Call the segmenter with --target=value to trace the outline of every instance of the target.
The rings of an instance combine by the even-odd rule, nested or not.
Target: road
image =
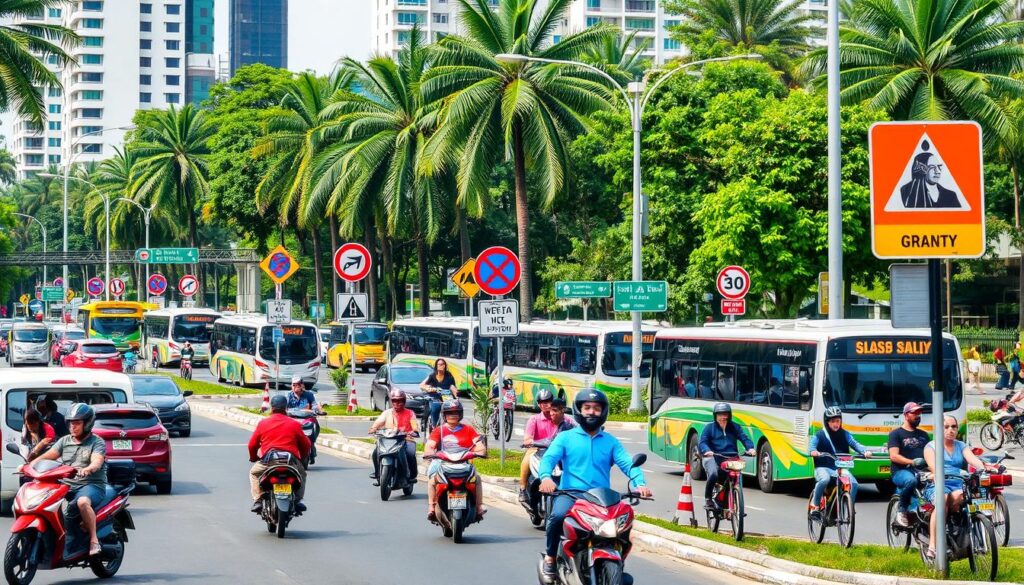
[[[497,584],[536,583],[535,562],[542,545],[542,533],[529,525],[521,511],[505,504],[493,505],[484,521],[467,529],[465,544],[456,545],[425,520],[426,502],[421,485],[412,497],[382,502],[369,481],[367,465],[324,455],[310,472],[307,497],[310,512],[294,520],[284,541],[267,532],[262,522],[248,510],[248,463],[244,446],[250,431],[196,416],[191,438],[173,440],[175,482],[171,496],[156,496],[145,487],[132,497],[131,509],[138,529],[129,535],[125,562],[116,579],[121,583],[232,584],[241,583],[406,585],[411,582],[437,583],[467,579]],[[640,584],[749,584],[723,572],[639,552],[626,563]],[[87,569],[39,572],[35,583],[75,583],[95,580]],[[9,530],[11,518],[1,518],[0,529]]]

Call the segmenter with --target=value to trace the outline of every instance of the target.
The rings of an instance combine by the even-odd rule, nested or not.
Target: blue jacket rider
[[[713,413],[715,420],[713,424],[709,424],[704,427],[699,440],[698,446],[699,452],[703,455],[702,464],[707,477],[705,488],[706,507],[712,509],[716,506],[712,499],[713,490],[718,481],[719,469],[719,459],[735,457],[738,455],[737,442],[742,443],[746,450],[745,454],[752,457],[755,453],[753,442],[741,427],[732,421],[732,411],[731,406],[723,402],[719,402],[714,406]]]

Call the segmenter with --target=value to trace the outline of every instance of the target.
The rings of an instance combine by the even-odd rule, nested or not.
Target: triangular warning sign
[[[349,303],[342,313],[341,317],[347,319],[364,319],[367,317],[357,302],[355,298],[351,298]]]
[[[467,285],[476,285],[472,271],[465,271],[460,274],[456,275],[458,279],[457,285],[458,283],[460,286]]]
[[[971,208],[955,178],[950,172],[935,144],[925,131],[919,141],[884,209],[888,212],[915,211],[927,210],[932,211],[954,211],[959,212],[970,211]]]

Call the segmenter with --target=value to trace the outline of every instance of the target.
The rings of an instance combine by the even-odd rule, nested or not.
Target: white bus
[[[460,393],[468,393],[473,386],[486,387],[488,382],[486,366],[492,339],[479,338],[477,322],[470,323],[469,317],[425,317],[398,320],[393,323],[391,332],[388,336],[388,355],[391,362],[423,364],[432,368],[438,358],[444,359]],[[473,357],[469,357],[471,345],[473,349]]]
[[[153,365],[158,367],[179,362],[181,356],[180,351],[185,342],[190,342],[195,352],[193,363],[208,363],[210,358],[210,325],[220,318],[221,314],[211,309],[197,308],[174,308],[151,311],[144,314],[143,319],[144,344],[141,359],[149,359]]]
[[[288,386],[293,375],[300,375],[308,389],[317,383],[320,365],[320,343],[317,327],[308,321],[293,321],[287,325],[276,326],[267,322],[265,315],[254,314],[218,318],[213,324],[210,342],[211,354],[209,365],[210,371],[219,381],[235,383],[241,386],[271,384]],[[278,355],[274,340],[274,327],[280,327],[284,335],[279,350],[280,361],[275,361]]]
[[[762,491],[777,491],[779,481],[813,478],[813,462],[808,455],[810,437],[823,427],[822,414],[827,405],[842,407],[844,427],[874,453],[886,453],[887,433],[901,425],[902,408],[906,402],[931,403],[931,343],[928,329],[893,329],[889,321],[870,320],[814,321],[803,320],[752,320],[690,328],[665,329],[656,333],[650,400],[649,449],[669,461],[688,462],[695,478],[704,479],[697,443],[702,428],[713,420],[712,407],[719,400],[732,404],[734,420],[746,430],[757,447],[757,457],[748,464],[746,472],[756,476]],[[945,398],[943,411],[955,415],[965,429],[961,355],[956,338],[944,333],[943,351]],[[891,490],[889,458],[877,456],[871,460],[857,460],[854,472],[861,481],[876,482],[882,490]],[[931,415],[926,415],[921,428],[932,433]]]

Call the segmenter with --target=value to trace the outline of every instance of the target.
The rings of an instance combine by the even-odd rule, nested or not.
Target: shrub
[[[969,423],[985,423],[991,421],[991,412],[987,409],[980,409],[976,408],[967,410],[966,421]]]
[[[351,372],[345,368],[330,369],[330,376],[332,380],[339,392],[348,392],[348,380]]]

